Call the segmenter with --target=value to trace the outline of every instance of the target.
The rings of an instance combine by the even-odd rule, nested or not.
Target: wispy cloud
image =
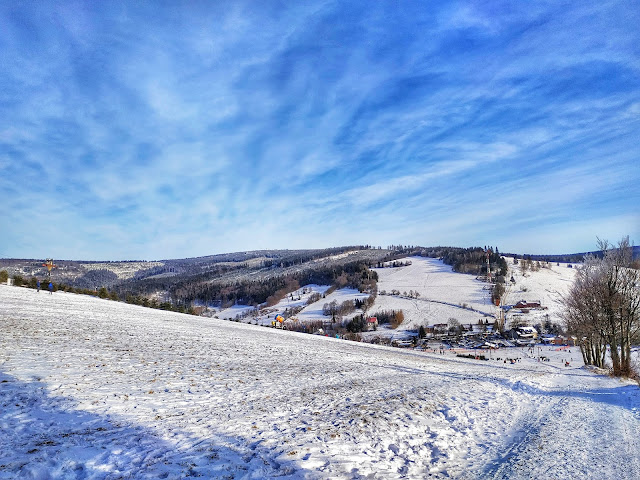
[[[504,250],[549,252],[590,249],[592,232],[615,230],[640,239],[637,134],[640,129],[640,65],[638,55],[640,11],[622,2],[518,5],[511,2],[472,2],[347,4],[321,1],[283,6],[259,3],[159,5],[154,1],[120,5],[65,2],[54,4],[5,3],[0,6],[0,175],[2,232],[0,256],[78,258],[170,258],[254,248],[298,248],[360,243],[387,245],[392,243],[477,245],[499,244]]]

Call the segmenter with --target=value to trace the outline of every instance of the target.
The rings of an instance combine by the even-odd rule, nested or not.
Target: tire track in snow
[[[541,409],[529,410],[522,414],[524,418],[522,423],[509,442],[495,460],[489,463],[489,467],[482,476],[482,478],[501,479],[513,479],[517,471],[518,467],[526,461],[527,452],[534,447],[534,443],[540,439],[540,434],[542,429],[546,424],[556,421],[570,400],[566,396],[556,401],[550,402]]]
[[[592,383],[596,388],[579,388],[568,391],[560,387],[552,387],[547,391],[532,387],[535,397],[527,404],[534,406],[522,413],[517,424],[521,425],[494,460],[490,462],[479,477],[495,479],[519,479],[542,478],[565,479],[588,478],[611,479],[640,479],[640,458],[638,454],[640,444],[637,434],[640,429],[640,419],[635,417],[633,408],[625,407],[625,390],[615,391],[598,389],[604,379],[597,377],[586,377],[586,381]]]

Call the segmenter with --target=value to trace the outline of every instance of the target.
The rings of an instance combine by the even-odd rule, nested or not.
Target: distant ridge
[[[549,255],[518,254],[508,253],[502,254],[505,256],[512,257],[516,256],[530,258],[535,261],[561,262],[566,263],[575,263],[584,261],[585,256],[590,255],[598,257],[602,256],[603,252],[599,250],[595,251],[567,254]],[[633,259],[640,259],[640,246],[632,246],[633,254]]]

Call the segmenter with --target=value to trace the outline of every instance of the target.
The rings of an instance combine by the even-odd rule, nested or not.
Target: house
[[[518,309],[524,309],[541,308],[541,304],[538,300],[538,302],[530,302],[523,300],[522,300],[515,304],[513,308]]]
[[[576,337],[558,336],[554,338],[553,344],[559,346],[575,346],[576,344]]]
[[[529,326],[523,326],[515,328],[519,339],[524,340],[534,340],[537,338],[538,334],[537,330],[533,327]]]
[[[378,321],[377,317],[370,317],[368,318],[367,319],[367,330],[376,330],[378,326]]]
[[[448,328],[449,328],[448,324],[444,323],[445,324],[441,323],[442,324],[437,324],[433,325],[434,334],[444,334],[448,332]]]

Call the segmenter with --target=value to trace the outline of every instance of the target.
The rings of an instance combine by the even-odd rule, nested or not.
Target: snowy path
[[[637,386],[593,374],[585,369],[560,367],[560,354],[544,364],[527,358],[516,364],[459,359],[451,355],[425,354],[177,314],[58,292],[53,295],[15,287],[0,286],[0,478],[66,478],[70,479],[161,478],[347,478],[640,478],[638,431],[640,427],[640,394]]]

